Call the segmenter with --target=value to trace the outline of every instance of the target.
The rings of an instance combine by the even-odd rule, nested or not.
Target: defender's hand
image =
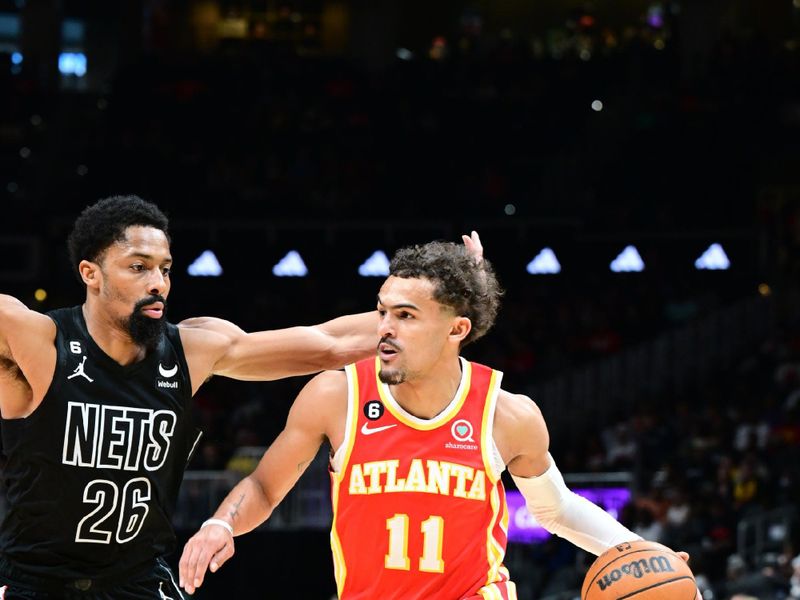
[[[483,259],[483,248],[478,233],[473,230],[470,236],[462,235],[462,239],[467,250],[473,257],[477,263],[481,263]]]
[[[213,573],[217,571],[234,553],[234,539],[230,532],[220,525],[211,524],[201,528],[185,545],[179,565],[179,584],[191,595],[202,585],[207,568]]]

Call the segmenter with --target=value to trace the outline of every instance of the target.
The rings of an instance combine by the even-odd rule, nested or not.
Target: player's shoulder
[[[514,393],[501,389],[498,394],[496,410],[496,420],[498,416],[515,420],[526,420],[542,418],[541,411],[535,402],[529,396],[522,394]]]
[[[537,404],[529,397],[523,394],[517,394],[501,389],[499,393],[495,413],[494,426],[495,430],[512,436],[533,434],[541,435],[546,433],[546,425],[541,411]]]
[[[185,319],[176,324],[184,345],[221,346],[229,344],[233,339],[246,334],[241,328],[229,321],[220,318],[203,316]]]
[[[347,379],[344,371],[325,371],[318,374],[308,381],[294,402],[290,411],[289,422],[294,423],[301,421],[311,425],[316,424],[327,434],[336,423],[343,420],[347,410],[348,388]]]
[[[44,314],[29,308],[22,302],[15,297],[3,294],[0,294],[0,321],[4,324],[19,324],[27,326],[40,327],[50,327],[55,328],[55,324],[51,318]]]
[[[519,456],[535,456],[547,451],[549,444],[549,434],[541,411],[535,402],[529,397],[523,394],[515,394],[502,389],[499,393],[495,413],[493,435],[501,454],[508,464]]]
[[[50,341],[55,340],[56,330],[56,324],[51,318],[44,314],[28,308],[24,303],[11,296],[0,294],[0,347],[5,347],[5,344],[10,342],[37,344],[45,340]]]
[[[343,370],[330,370],[321,372],[312,378],[304,388],[304,392],[318,396],[321,395],[327,397],[336,396],[340,396],[347,393],[348,388],[347,377]]]
[[[198,333],[209,333],[229,336],[236,335],[240,335],[245,332],[239,327],[233,323],[222,318],[206,316],[194,317],[185,319],[177,323],[177,327],[183,331]]]

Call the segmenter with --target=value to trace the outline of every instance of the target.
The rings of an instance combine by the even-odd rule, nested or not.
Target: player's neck
[[[82,306],[82,310],[89,334],[98,347],[107,355],[121,365],[125,366],[142,360],[146,355],[146,349],[134,343],[131,338],[129,333],[121,328],[108,314],[100,309],[97,304],[87,299],[86,303]]]
[[[442,412],[451,402],[460,384],[462,375],[461,362],[456,355],[435,366],[427,372],[419,376],[411,378],[402,384],[389,386],[393,396],[404,410],[419,418],[426,419],[432,419]]]

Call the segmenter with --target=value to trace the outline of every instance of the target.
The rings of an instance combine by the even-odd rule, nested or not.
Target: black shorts
[[[170,569],[163,560],[159,559],[150,567],[132,574],[120,576],[119,580],[61,580],[31,576],[22,572],[0,555],[0,600],[185,600]]]

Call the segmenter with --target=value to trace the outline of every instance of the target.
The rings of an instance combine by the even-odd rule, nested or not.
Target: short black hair
[[[433,298],[439,303],[452,308],[457,315],[469,318],[472,324],[472,330],[461,343],[462,347],[482,337],[493,325],[500,305],[500,299],[503,294],[491,264],[484,258],[479,264],[463,245],[447,242],[434,241],[423,245],[408,246],[397,251],[391,261],[389,271],[390,276],[405,278],[426,278],[434,284]]]
[[[102,199],[84,209],[75,222],[67,241],[71,263],[76,269],[82,260],[96,262],[111,245],[124,239],[126,228],[133,226],[147,226],[162,230],[170,241],[168,230],[168,218],[157,206],[134,195],[118,195]]]

